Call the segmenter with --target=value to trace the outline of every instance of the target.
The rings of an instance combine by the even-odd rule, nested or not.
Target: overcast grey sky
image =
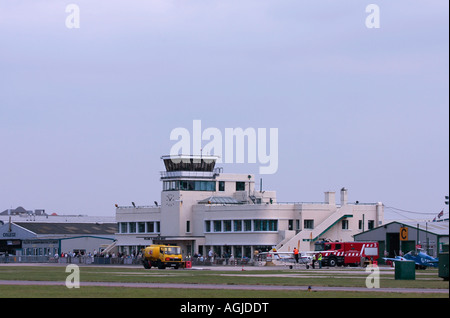
[[[449,192],[449,100],[448,1],[210,0],[86,1],[26,0],[18,1],[0,0],[0,210],[22,206],[28,209],[45,209],[49,213],[114,216],[114,203],[148,205],[160,200],[159,172],[164,169],[159,156],[168,154],[174,142],[168,139],[173,128],[182,127],[192,131],[193,120],[201,119],[203,128],[279,128],[278,173],[262,176],[264,189],[277,190],[278,201],[323,201],[323,191],[338,191],[345,186],[349,191],[349,201],[382,202],[387,206],[424,213],[439,213]],[[80,10],[80,28],[66,28],[66,5],[76,3]],[[366,28],[366,8],[372,2],[380,7],[380,28]],[[259,181],[258,164],[222,164],[226,172],[254,173]],[[403,217],[386,208],[386,217]],[[406,217],[434,216],[404,213]]]

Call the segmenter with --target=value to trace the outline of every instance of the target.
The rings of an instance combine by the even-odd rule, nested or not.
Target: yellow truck
[[[171,267],[177,269],[181,267],[184,267],[184,263],[182,259],[181,250],[180,246],[160,245],[151,245],[146,247],[143,251],[143,257],[142,261],[145,269],[149,269],[152,267],[156,267],[160,269],[164,269],[167,267]]]

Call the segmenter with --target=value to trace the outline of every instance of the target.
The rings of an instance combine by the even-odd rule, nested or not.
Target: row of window
[[[303,229],[314,229],[314,220],[312,219],[305,219],[303,223]],[[349,229],[349,220],[343,219],[341,225],[342,223],[342,229]],[[368,220],[368,230],[373,229],[375,226],[375,221],[373,220]],[[289,231],[294,229],[294,220],[289,220],[288,227]],[[358,229],[361,230],[363,229],[363,221],[359,219],[358,225]],[[300,220],[295,220],[297,229],[301,228],[300,227]]]
[[[255,219],[253,220],[205,220],[205,233],[218,232],[248,232],[271,231],[278,231],[278,220]]]
[[[151,222],[119,222],[118,225],[118,233],[124,234],[129,233],[160,233],[160,222],[158,221],[153,221]]]
[[[251,220],[205,220],[205,233],[218,232],[248,232],[271,231],[278,231],[278,220],[258,219]],[[160,221],[152,221],[150,222],[118,222],[118,233],[124,234],[129,233],[160,233]],[[314,229],[314,219],[305,219],[303,223],[303,229]],[[344,219],[342,222],[342,229],[349,229],[349,221]],[[375,225],[374,220],[368,220],[368,230],[373,229]],[[190,221],[187,221],[186,226],[186,232],[190,232]],[[293,220],[289,220],[289,230],[293,229]],[[359,220],[358,226],[361,231],[362,228],[362,220]],[[297,229],[299,224],[297,219]]]
[[[370,230],[374,228],[375,226],[375,221],[373,220],[368,220],[367,225],[367,230]],[[342,229],[349,229],[349,224],[348,220],[342,220]],[[363,230],[363,222],[364,221],[360,220],[358,222],[358,228],[359,230]],[[365,228],[364,230],[366,230]]]
[[[177,180],[175,181],[163,181],[163,191],[179,190],[186,191],[216,191],[216,181],[206,181],[184,180]],[[245,182],[235,182],[235,191],[245,191]],[[218,187],[219,191],[225,191],[225,181],[218,181]]]
[[[43,247],[45,248],[27,248],[23,249],[23,255],[28,256],[53,256],[56,254],[58,254],[58,248],[49,248]]]

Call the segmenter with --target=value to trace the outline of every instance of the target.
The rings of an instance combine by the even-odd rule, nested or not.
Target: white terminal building
[[[162,189],[160,203],[155,202],[154,206],[116,206],[116,220],[118,227],[116,238],[116,245],[124,254],[138,253],[140,249],[151,244],[172,244],[181,246],[184,256],[199,253],[205,256],[211,249],[220,256],[225,254],[232,255],[237,258],[244,257],[252,258],[255,250],[266,251],[274,247],[279,251],[292,251],[295,246],[301,251],[309,251],[314,249],[314,243],[319,240],[328,239],[335,241],[353,241],[354,235],[383,224],[384,208],[382,203],[352,203],[348,201],[348,191],[344,187],[340,191],[340,203],[336,202],[336,192],[325,192],[324,202],[312,202],[278,203],[275,191],[263,191],[255,189],[255,176],[246,174],[233,174],[223,173],[222,168],[215,168],[217,157],[211,156],[162,156],[166,171],[161,172]]]

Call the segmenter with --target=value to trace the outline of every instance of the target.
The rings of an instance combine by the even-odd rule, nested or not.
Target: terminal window
[[[134,222],[130,222],[129,225],[129,233],[136,233],[136,223]]]
[[[230,220],[224,220],[223,223],[224,228],[224,232],[231,232],[232,228],[232,221]]]
[[[346,230],[349,229],[349,224],[348,220],[342,220],[342,229]]]
[[[186,232],[189,233],[191,232],[190,227],[190,222],[188,219],[186,222]]]
[[[145,233],[145,222],[138,222],[138,233]]]
[[[277,220],[265,220],[257,219],[259,220],[254,220],[254,231],[277,231],[278,229],[277,224],[278,226],[278,224]]]
[[[314,229],[314,220],[310,219],[312,220],[309,220],[305,219],[304,222],[304,229]]]
[[[222,222],[220,221],[214,221],[213,224],[214,228],[214,232],[221,232],[222,230]]]
[[[211,221],[207,220],[206,222],[205,220],[205,232],[209,233],[210,231],[211,233]]]
[[[278,220],[260,219],[256,219],[252,220],[215,220],[211,221],[205,219],[204,226],[205,233],[218,232],[254,232],[278,231]]]
[[[245,182],[236,182],[236,191],[245,191]]]
[[[154,222],[119,222],[118,226],[119,228],[119,233],[124,233],[122,234],[131,233],[159,233],[160,231],[160,222],[156,221]]]

